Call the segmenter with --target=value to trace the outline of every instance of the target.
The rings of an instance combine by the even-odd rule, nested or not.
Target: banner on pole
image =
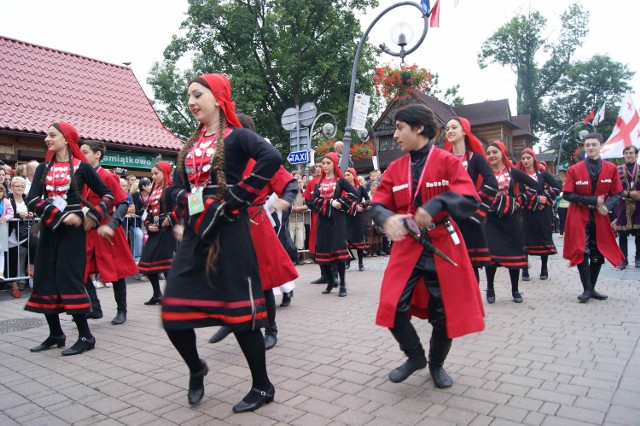
[[[355,130],[366,130],[366,119],[367,119],[370,102],[370,96],[362,94],[355,94],[353,113],[351,124],[351,128]]]

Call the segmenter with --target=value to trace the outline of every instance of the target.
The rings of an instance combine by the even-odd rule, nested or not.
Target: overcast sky
[[[172,35],[178,33],[180,24],[184,20],[187,7],[187,0],[112,0],[103,2],[82,0],[0,0],[0,35],[117,64],[132,62],[131,67],[149,97],[153,96],[145,80],[154,61],[162,60],[162,54]],[[575,1],[567,0],[459,0],[459,5],[454,9],[454,0],[442,0],[440,28],[431,29],[421,47],[406,59],[407,63],[426,67],[439,74],[442,89],[460,83],[460,94],[468,103],[509,98],[515,115],[515,77],[512,71],[494,64],[481,71],[476,62],[481,43],[517,12],[532,7],[549,19],[546,34],[554,40],[560,26],[559,14]],[[576,58],[586,59],[595,54],[607,53],[616,61],[628,64],[637,74],[631,84],[635,93],[640,87],[640,57],[636,49],[637,38],[631,35],[637,23],[637,14],[624,11],[632,2],[620,0],[581,0],[581,4],[590,11],[590,32],[582,48],[577,51]],[[418,10],[409,6],[402,6],[389,13],[372,29],[369,39],[375,46],[385,41],[388,46],[392,46],[389,35],[391,25],[403,19],[416,28],[414,40],[419,38],[421,21]],[[382,10],[396,2],[392,0],[381,0],[378,8],[369,12],[361,18],[363,31]],[[381,53],[380,63],[397,63],[396,59]]]

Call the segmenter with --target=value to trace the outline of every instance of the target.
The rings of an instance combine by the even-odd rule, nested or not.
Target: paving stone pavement
[[[387,381],[387,373],[405,360],[389,331],[374,324],[380,282],[387,258],[366,258],[366,271],[347,271],[348,298],[319,294],[324,286],[308,284],[320,274],[317,265],[302,265],[291,307],[278,309],[279,342],[267,355],[269,375],[276,388],[275,401],[253,413],[233,414],[231,408],[250,388],[250,373],[233,335],[216,346],[206,342],[214,329],[198,329],[198,348],[211,370],[205,381],[205,397],[199,406],[192,408],[187,402],[188,371],[161,329],[159,307],[142,305],[152,295],[149,283],[132,280],[129,289],[128,323],[116,327],[109,323],[116,310],[111,288],[98,290],[106,317],[90,323],[97,340],[96,349],[79,356],[61,357],[59,348],[33,354],[27,350],[47,337],[47,325],[0,334],[0,425],[169,425],[173,424],[192,425],[397,425],[640,425],[640,269],[615,270],[609,265],[604,268],[597,289],[610,295],[609,300],[578,304],[576,297],[581,291],[577,273],[558,255],[550,258],[550,280],[538,280],[539,260],[532,257],[531,281],[520,284],[525,303],[512,303],[507,272],[499,268],[496,285],[497,301],[486,308],[486,331],[456,339],[445,366],[456,383],[451,389],[435,390],[426,368],[399,385]],[[0,294],[0,321],[43,317],[22,310],[28,293],[18,300],[5,293]],[[60,317],[70,345],[78,337],[70,317]],[[430,325],[425,321],[413,320],[424,344],[428,344]],[[559,250],[563,239],[556,239]],[[484,291],[484,276],[479,284]]]

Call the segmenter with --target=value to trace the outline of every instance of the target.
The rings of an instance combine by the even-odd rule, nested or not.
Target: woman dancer
[[[491,259],[484,229],[484,225],[487,214],[495,198],[498,186],[496,179],[486,160],[486,156],[482,144],[471,132],[470,122],[462,117],[454,117],[447,123],[446,132],[445,150],[453,153],[461,162],[463,166],[467,171],[477,190],[481,201],[480,207],[474,215],[458,222],[459,226],[464,238],[477,281],[479,281],[479,268],[491,266]]]
[[[513,300],[517,303],[523,303],[523,298],[519,291],[518,285],[520,270],[528,264],[524,248],[524,239],[520,215],[516,212],[521,205],[528,205],[530,197],[536,195],[533,189],[523,189],[522,184],[532,188],[536,188],[537,182],[518,169],[514,168],[506,153],[506,149],[503,143],[498,140],[489,144],[486,149],[488,162],[497,180],[498,186],[498,192],[491,208],[487,216],[486,233],[492,264],[486,267],[487,285],[486,297],[488,303],[495,303],[494,280],[497,266],[503,266],[509,270]]]
[[[148,240],[144,246],[138,267],[140,272],[148,277],[153,289],[153,295],[144,305],[154,305],[160,303],[162,296],[159,281],[160,273],[167,275],[171,267],[176,246],[176,241],[172,231],[172,223],[170,215],[171,209],[171,199],[167,196],[166,191],[172,181],[171,173],[172,167],[169,162],[158,162],[151,169],[153,184],[147,207],[147,214],[144,222],[148,235]]]
[[[101,282],[109,282],[113,284],[114,299],[117,305],[117,312],[111,323],[115,325],[123,324],[126,320],[127,306],[127,295],[125,278],[136,273],[138,269],[130,252],[123,228],[121,225],[127,212],[128,206],[128,196],[121,187],[119,178],[114,174],[104,169],[99,165],[106,151],[104,144],[96,141],[88,141],[81,146],[81,150],[91,165],[114,196],[114,209],[110,209],[111,216],[102,221],[102,225],[96,230],[89,230],[87,234],[85,275],[84,279],[92,306],[92,311],[87,318],[102,318],[102,312],[101,305],[95,287],[89,278],[90,274],[100,274]],[[85,197],[89,203],[100,202],[98,197],[92,190],[86,190]]]
[[[347,241],[346,215],[353,215],[356,209],[357,191],[345,178],[338,166],[338,155],[332,152],[325,155],[322,161],[322,172],[314,190],[312,201],[307,201],[308,207],[318,213],[316,236],[315,261],[320,265],[324,275],[328,278],[328,284],[321,294],[327,294],[338,285],[330,267],[335,264],[338,271],[340,281],[339,297],[347,296],[345,277],[345,261],[350,258]]]
[[[194,328],[221,325],[231,326],[248,363],[253,381],[251,390],[232,410],[237,413],[255,410],[264,404],[273,401],[275,389],[267,376],[264,341],[260,329],[268,325],[258,263],[251,238],[250,219],[246,210],[280,167],[281,157],[277,150],[253,132],[242,128],[235,114],[235,105],[231,100],[231,87],[226,77],[220,74],[207,74],[195,78],[188,86],[188,106],[200,124],[179,154],[173,185],[169,190],[175,203],[174,219],[185,221],[184,233],[175,257],[162,303],[162,319],[167,335],[190,369],[188,403],[198,404],[204,396],[204,377],[208,372],[208,366],[198,355]],[[242,174],[252,157],[256,162],[249,176],[243,179]]]
[[[534,151],[530,148],[525,148],[521,155],[521,159],[516,166],[537,182],[536,190],[537,195],[529,199],[529,203],[523,206],[522,213],[525,247],[527,255],[540,256],[541,260],[540,280],[548,280],[548,256],[558,252],[553,242],[551,225],[553,220],[552,206],[563,185],[545,169],[537,160]],[[529,282],[530,278],[527,264],[522,271],[522,280]]]
[[[280,198],[274,200],[271,207],[281,211],[289,209],[297,191],[297,183],[290,173],[281,166],[276,173],[265,187],[261,191],[248,209],[249,214],[251,235],[259,267],[262,286],[264,292],[269,323],[265,330],[265,349],[269,350],[275,346],[277,342],[276,306],[274,288],[297,279],[298,273],[290,258],[280,241],[270,221],[265,204],[269,195],[275,192]],[[234,330],[229,326],[222,326],[210,339],[210,343],[216,343],[227,337]],[[251,117],[244,114],[236,114],[242,127],[255,132],[255,124]],[[251,159],[243,174],[245,177],[250,176],[255,161]]]
[[[357,193],[356,210],[355,215],[351,215],[347,216],[347,238],[349,250],[357,250],[359,271],[364,271],[364,266],[363,262],[364,252],[367,248],[365,233],[365,211],[369,204],[370,199],[368,194],[363,185],[360,184],[355,169],[349,167],[345,173],[346,180],[356,189]],[[350,263],[350,258],[346,264],[346,269],[349,269]]]
[[[72,314],[79,333],[78,341],[70,348],[62,352],[62,356],[75,355],[94,348],[96,341],[89,329],[86,314],[90,312],[91,304],[85,289],[83,278],[86,256],[86,230],[92,229],[100,223],[113,199],[112,195],[91,166],[86,162],[86,158],[77,145],[79,137],[77,130],[70,124],[58,122],[48,128],[45,140],[47,147],[47,161],[37,167],[27,199],[28,208],[41,218],[40,242],[36,253],[33,291],[25,307],[29,311],[43,313],[49,326],[49,337],[30,351],[37,352],[48,349],[55,345],[60,348],[65,345],[66,337],[63,333],[58,314],[64,312]],[[85,184],[100,197],[99,202],[91,207],[80,195]],[[86,217],[81,207],[84,203],[89,209]]]

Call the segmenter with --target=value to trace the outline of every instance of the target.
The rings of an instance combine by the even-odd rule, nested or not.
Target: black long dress
[[[47,174],[48,163],[41,163],[36,170],[27,199],[28,208],[41,218],[40,240],[34,263],[33,291],[25,306],[25,310],[47,314],[56,314],[64,312],[71,315],[88,313],[91,309],[91,304],[84,285],[84,274],[86,259],[86,236],[84,227],[67,226],[62,222],[69,214],[75,214],[84,219],[85,215],[82,210],[81,195],[82,188],[86,185],[101,198],[100,204],[92,207],[87,214],[99,224],[113,199],[112,194],[89,164],[75,160],[74,164],[73,183],[69,179],[69,163],[54,162]],[[56,195],[65,200],[67,204],[62,212],[55,206],[52,199]],[[42,178],[47,173],[46,179]]]
[[[355,188],[344,178],[320,180],[314,190],[313,200],[306,203],[310,209],[318,213],[315,260],[319,264],[330,264],[351,259],[348,250],[346,216],[355,214],[357,193]],[[336,209],[331,204],[336,199],[341,205],[342,209]]]
[[[147,228],[148,238],[143,248],[138,266],[140,273],[147,275],[164,273],[166,275],[169,271],[173,262],[176,245],[176,241],[173,235],[173,231],[172,226],[175,222],[171,219],[172,201],[167,193],[167,189],[155,188],[150,195],[147,210],[147,215],[143,224]],[[149,226],[153,224],[158,226],[158,232],[149,232]],[[165,219],[169,220],[170,226],[167,227],[161,226]]]
[[[531,173],[527,173],[531,178],[537,181],[536,191],[539,194],[530,198],[528,204],[522,209],[523,229],[524,233],[525,249],[528,255],[542,256],[545,255],[556,254],[557,250],[553,242],[551,225],[553,220],[552,205],[561,190],[562,184],[557,179],[547,172],[542,170],[537,170]],[[547,202],[543,209],[539,209],[539,201],[540,195],[546,196]]]
[[[209,163],[202,164],[210,179],[203,192],[205,211],[190,216],[187,207],[187,197],[193,175],[202,169],[190,171],[189,176],[175,172],[172,186],[167,190],[177,206],[173,219],[185,219],[185,227],[183,238],[177,250],[162,301],[162,320],[165,329],[187,329],[217,325],[228,325],[236,332],[255,330],[267,325],[266,308],[255,251],[251,238],[247,208],[280,167],[281,159],[280,153],[261,137],[247,129],[235,128],[225,139],[224,144],[227,191],[223,201],[218,198],[215,174],[207,167]],[[215,271],[208,272],[206,266],[208,252],[216,237],[219,243],[219,256]],[[250,158],[257,160],[251,174],[242,180],[242,174]],[[206,143],[206,138],[202,135],[195,143]]]
[[[476,268],[487,266],[491,264],[491,258],[484,227],[488,211],[494,200],[497,192],[498,184],[496,179],[489,165],[482,155],[475,153],[470,153],[466,152],[462,160],[462,164],[466,169],[478,192],[481,202],[480,206],[474,215],[457,222],[463,236],[472,265]]]
[[[493,204],[487,216],[487,221],[485,230],[491,257],[492,265],[505,267],[509,269],[521,269],[527,266],[527,260],[524,247],[524,236],[521,221],[521,216],[518,212],[520,206],[528,204],[531,197],[535,196],[535,189],[537,182],[531,178],[527,174],[516,168],[511,168],[499,173],[494,173],[498,182],[499,189]]]
[[[361,184],[357,189],[356,214],[347,216],[347,240],[349,249],[353,249],[360,250],[367,249],[367,246],[365,234],[365,212],[370,200],[368,193]],[[363,211],[361,212],[357,211],[357,206],[363,206]]]

